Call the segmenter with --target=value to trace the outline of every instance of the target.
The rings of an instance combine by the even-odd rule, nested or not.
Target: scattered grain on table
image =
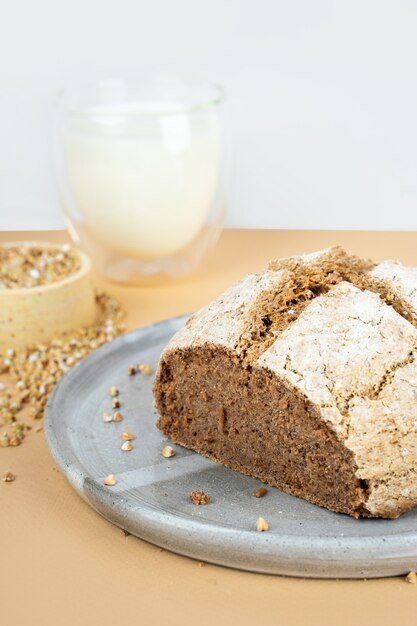
[[[104,485],[108,486],[112,486],[116,485],[117,481],[117,480],[114,474],[109,474],[103,481]]]
[[[210,497],[202,491],[197,491],[197,490],[191,492],[190,497],[191,500],[196,506],[205,505],[210,501]]]
[[[267,521],[262,517],[259,517],[256,524],[256,530],[259,532],[269,531],[269,525]]]
[[[31,428],[30,421],[42,418],[47,401],[55,386],[62,376],[89,353],[123,333],[125,329],[124,320],[125,314],[117,300],[105,292],[96,293],[96,300],[98,311],[98,321],[94,324],[62,335],[46,343],[18,349],[7,349],[0,356],[0,373],[2,377],[0,389],[0,447],[18,446],[22,443]]]
[[[174,449],[170,446],[165,446],[162,450],[162,456],[165,458],[170,458],[174,456],[175,454],[175,453]]]
[[[7,471],[3,476],[3,481],[6,482],[11,482],[15,481],[15,476],[11,471]]]
[[[139,363],[137,367],[137,368],[143,375],[147,376],[151,374],[152,374],[152,369],[149,364],[145,363]]]

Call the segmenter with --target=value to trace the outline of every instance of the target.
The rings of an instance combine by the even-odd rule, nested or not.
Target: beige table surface
[[[207,564],[202,566],[196,561],[161,550],[132,536],[122,537],[120,530],[102,518],[83,502],[55,467],[42,434],[32,433],[19,448],[0,448],[0,476],[8,469],[17,475],[14,483],[0,483],[0,626],[19,626],[150,625],[227,624],[263,626],[270,625],[402,625],[417,624],[417,585],[408,584],[401,578],[360,581],[314,580],[289,578],[248,573]],[[307,252],[338,243],[355,253],[379,259],[395,257],[409,264],[417,264],[417,233],[402,233],[305,231],[225,231],[217,247],[198,274],[174,285],[154,288],[127,288],[97,280],[120,299],[127,311],[129,329],[192,310],[206,303],[243,274],[263,268],[270,258]],[[66,240],[66,233],[3,233],[0,241],[13,239]]]

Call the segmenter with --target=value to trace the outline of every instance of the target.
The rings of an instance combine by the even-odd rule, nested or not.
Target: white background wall
[[[174,74],[217,79],[227,86],[236,156],[234,189],[227,220],[228,226],[303,228],[417,228],[417,3],[411,0],[205,0],[12,0],[3,0],[0,21],[0,229],[51,228],[63,226],[48,153],[48,132],[52,95],[62,84],[121,74]]]

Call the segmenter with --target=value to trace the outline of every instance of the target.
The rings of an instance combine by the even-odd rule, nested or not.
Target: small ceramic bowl
[[[97,307],[91,277],[91,261],[87,255],[77,250],[80,260],[80,267],[77,271],[65,278],[56,282],[45,285],[26,288],[12,289],[0,289],[0,352],[8,348],[14,348],[46,342],[66,332],[94,323],[97,318]],[[29,246],[55,248],[59,250],[64,249],[62,245],[43,242],[25,242],[19,241],[2,244],[2,247]]]

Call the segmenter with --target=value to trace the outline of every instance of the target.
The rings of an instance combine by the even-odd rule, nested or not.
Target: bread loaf
[[[397,262],[387,261],[378,265],[347,254],[336,246],[310,255],[275,261],[263,273],[247,276],[206,307],[195,313],[172,339],[161,356],[154,386],[155,403],[160,415],[157,427],[175,442],[240,472],[257,478],[284,491],[335,511],[358,516],[395,518],[417,504],[417,328],[417,268],[407,268]]]

